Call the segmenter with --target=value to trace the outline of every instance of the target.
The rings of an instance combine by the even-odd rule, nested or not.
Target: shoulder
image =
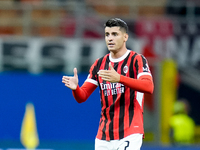
[[[110,55],[108,54],[104,55],[103,57],[97,58],[93,64],[92,65],[90,69],[91,70],[95,70],[93,69],[99,70],[97,69],[101,67],[100,66],[104,63],[104,60],[105,62],[108,57]]]
[[[136,56],[137,59],[147,60],[143,54],[137,53],[135,52],[134,56],[135,54]]]
[[[130,50],[130,57],[133,57],[131,58],[135,60],[135,59],[139,60],[137,59],[142,60],[146,60],[146,59],[143,54],[138,53],[134,51]]]
[[[140,58],[143,57],[145,58],[143,55],[132,50],[130,50],[130,56],[133,56],[137,58],[140,57]]]
[[[109,57],[109,54],[107,54],[103,56],[97,59],[96,59],[95,63],[98,64],[100,64],[104,61]]]

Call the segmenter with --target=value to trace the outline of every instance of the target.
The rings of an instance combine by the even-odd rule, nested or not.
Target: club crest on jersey
[[[128,72],[128,66],[126,64],[123,69],[123,72],[126,73]]]

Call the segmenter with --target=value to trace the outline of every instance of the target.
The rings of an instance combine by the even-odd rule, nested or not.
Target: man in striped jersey
[[[144,56],[126,48],[126,43],[128,39],[128,26],[124,21],[118,18],[108,20],[105,24],[105,42],[110,53],[96,60],[90,69],[88,77],[82,86],[79,88],[78,81],[77,69],[74,67],[74,76],[63,76],[62,81],[65,85],[72,90],[73,95],[77,102],[81,103],[86,101],[93,91],[99,86],[101,103],[101,115],[98,132],[95,141],[95,150],[140,150],[144,133],[143,124],[143,115],[144,93],[153,93],[154,86],[152,76],[147,61]]]

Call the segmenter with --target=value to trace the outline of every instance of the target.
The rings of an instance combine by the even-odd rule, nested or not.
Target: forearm
[[[121,75],[120,76],[120,83],[124,84],[124,85],[129,87],[134,90],[137,91],[144,93],[148,93],[152,94],[154,89],[154,87],[152,79],[148,78],[135,79]]]
[[[79,103],[85,102],[92,93],[96,88],[96,85],[93,84],[88,82],[85,82],[81,87],[77,86],[76,90],[72,90],[73,95],[76,101]]]
[[[79,103],[85,102],[87,99],[86,93],[78,86],[77,86],[76,90],[72,90],[73,95],[76,101]]]

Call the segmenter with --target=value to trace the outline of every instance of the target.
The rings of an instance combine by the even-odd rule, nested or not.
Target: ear
[[[128,40],[128,36],[129,37],[127,33],[124,33],[124,41],[126,42]]]

